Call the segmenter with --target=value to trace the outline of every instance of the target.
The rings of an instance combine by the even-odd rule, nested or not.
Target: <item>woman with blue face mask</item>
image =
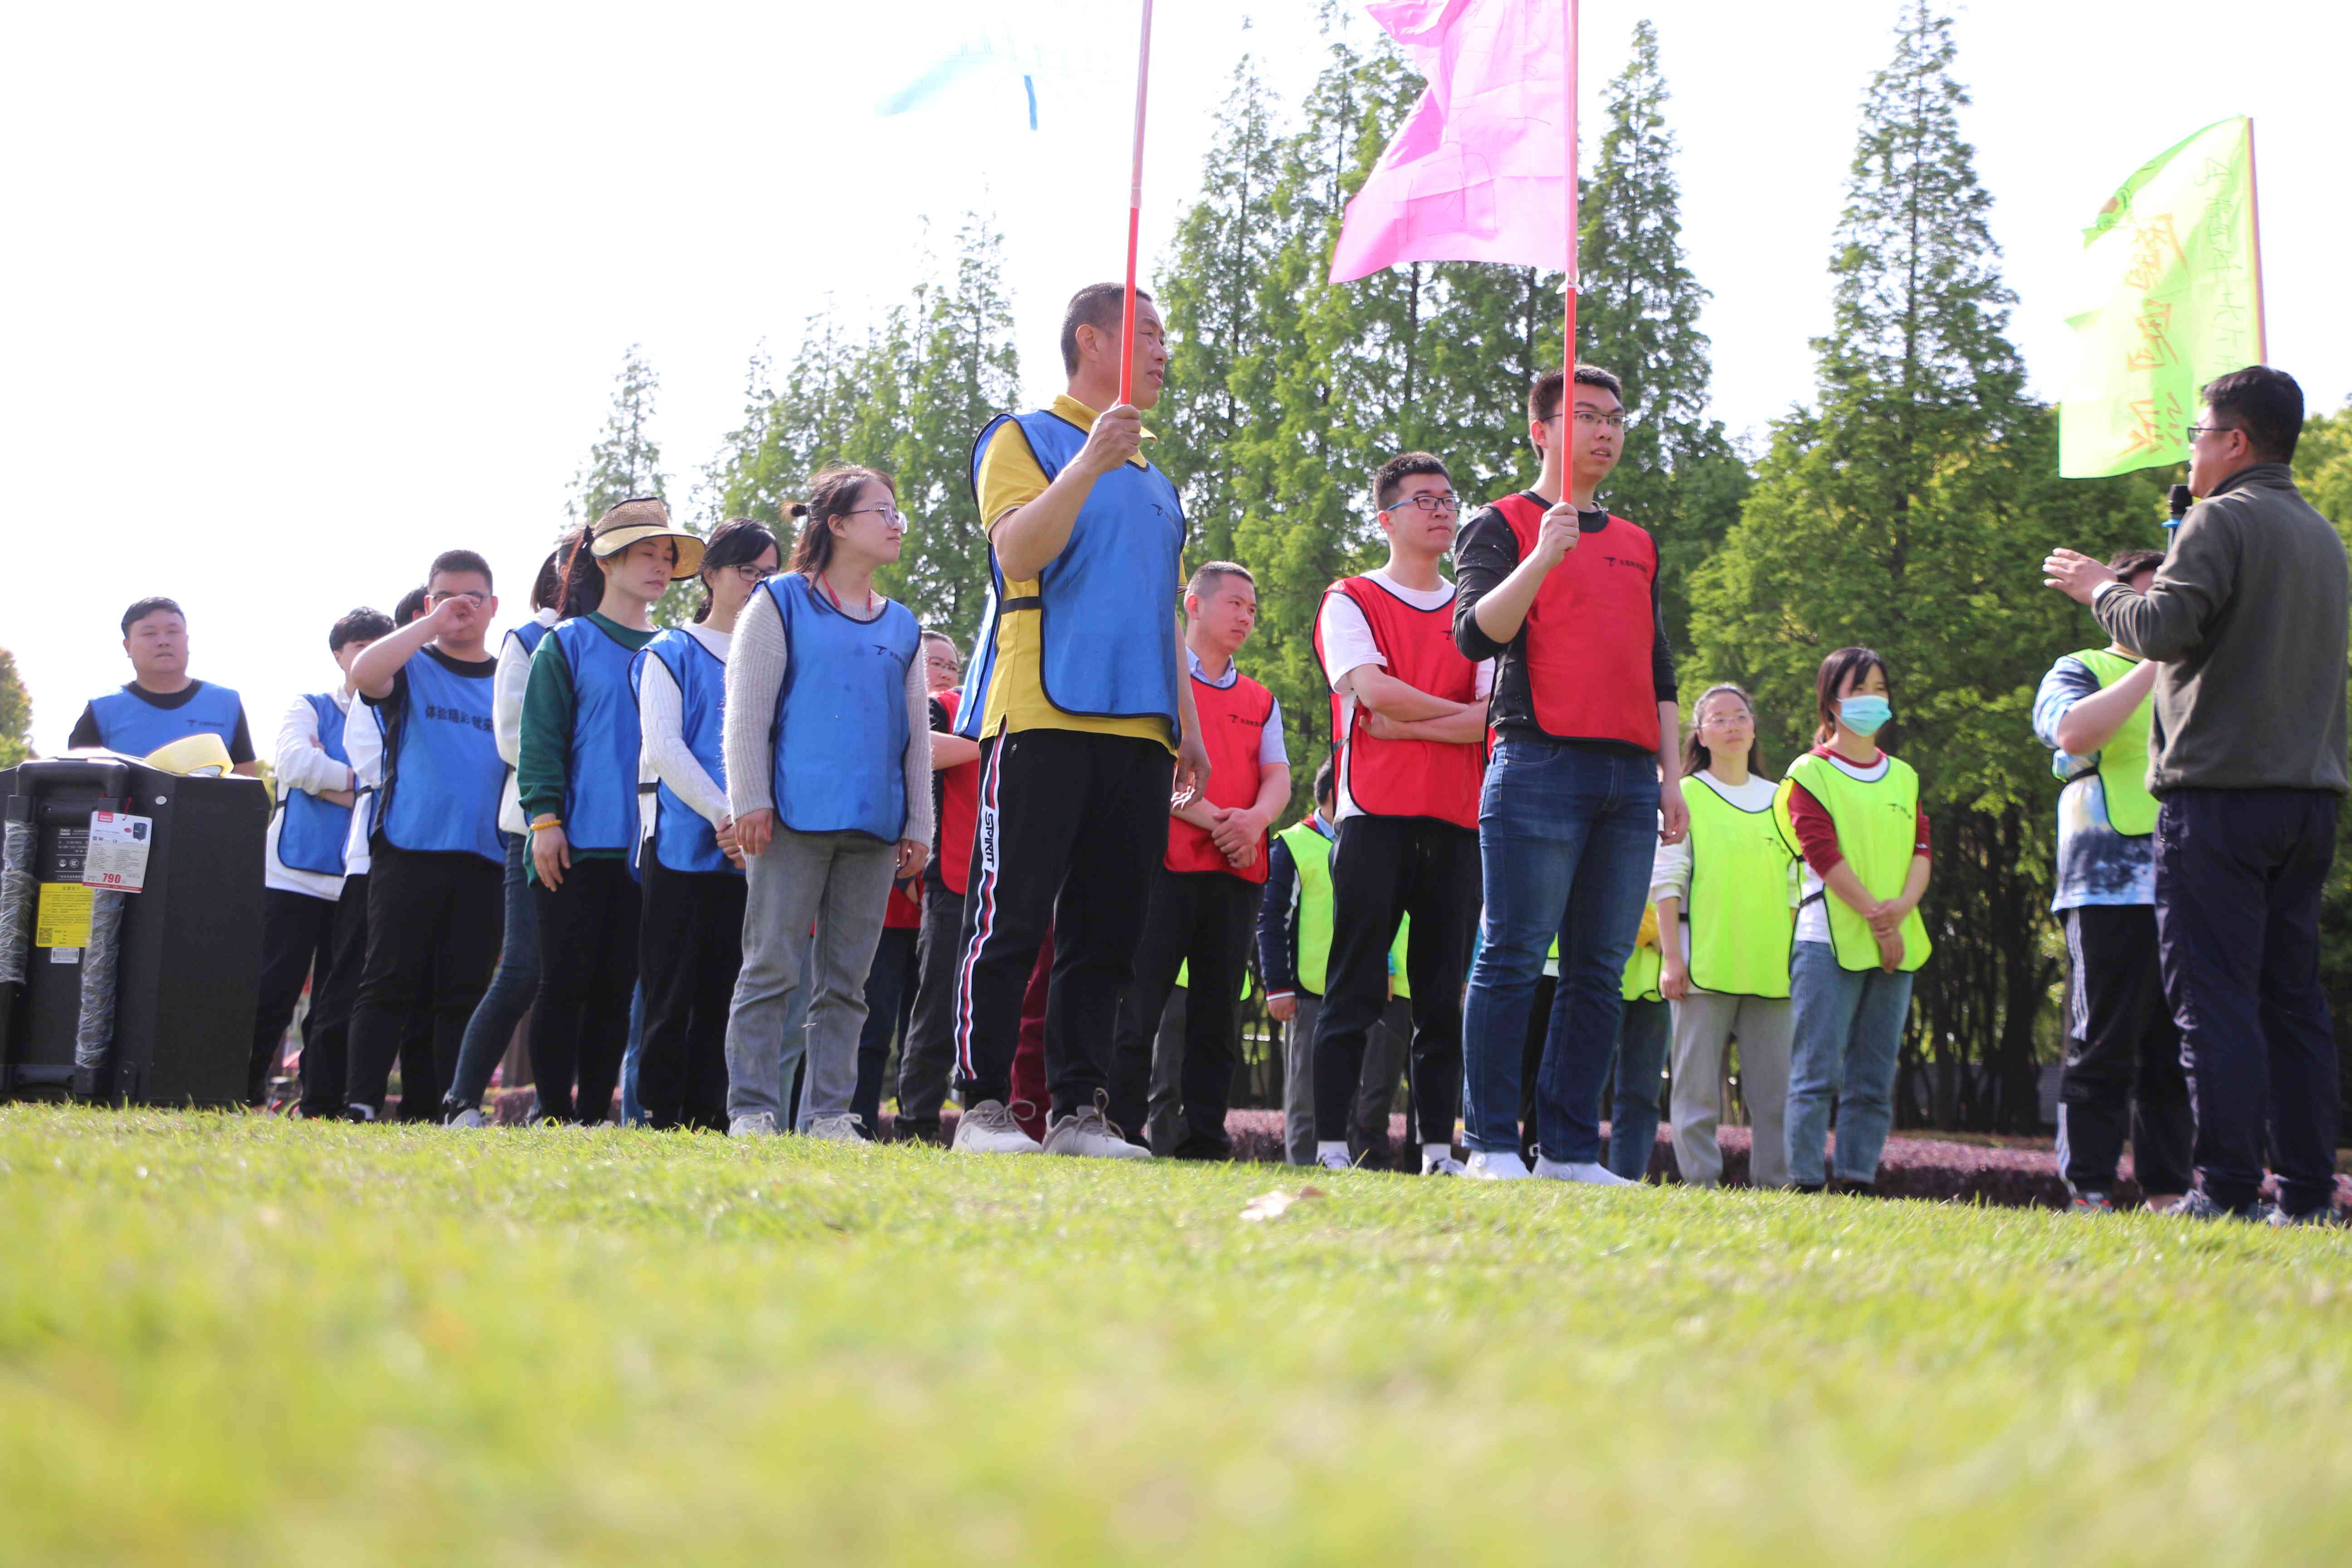
[[[1848,647],[1829,656],[1817,675],[1818,744],[1791,766],[1774,805],[1782,835],[1805,863],[1791,969],[1793,1035],[1785,1124],[1789,1178],[1798,1190],[1871,1193],[1892,1118],[1892,1092],[1915,973],[1927,958],[1931,946],[1917,908],[1930,879],[1929,829],[1916,771],[1881,750],[1875,738],[1893,717],[1885,665],[1873,649]],[[1823,1153],[1832,1098],[1838,1104],[1833,1172]]]

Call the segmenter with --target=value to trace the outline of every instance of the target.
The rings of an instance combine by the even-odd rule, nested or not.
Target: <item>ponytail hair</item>
[[[807,499],[790,507],[787,515],[802,522],[789,568],[813,579],[829,567],[835,542],[830,524],[856,508],[858,495],[868,479],[878,483],[896,500],[895,480],[888,475],[869,468],[846,466],[824,470],[811,480]]]
[[[530,595],[531,606],[534,611],[560,607],[562,593],[563,550],[560,545],[556,550],[551,551],[540,566],[534,579]]]
[[[755,562],[769,550],[779,548],[774,534],[764,525],[750,518],[730,518],[709,535],[698,573],[702,587],[702,599],[690,618],[698,625],[706,622],[713,605],[711,577],[716,571]]]
[[[562,561],[560,576],[559,618],[569,619],[591,614],[600,606],[604,590],[604,577],[591,548],[593,527],[585,523],[564,539],[558,548]]]

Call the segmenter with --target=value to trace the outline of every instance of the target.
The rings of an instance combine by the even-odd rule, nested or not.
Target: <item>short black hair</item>
[[[1531,421],[1541,422],[1556,416],[1560,411],[1567,379],[1564,372],[1554,370],[1540,375],[1531,387],[1528,397],[1528,412]],[[1624,398],[1622,382],[1615,374],[1597,366],[1580,363],[1576,366],[1574,378],[1577,384],[1604,388],[1622,403]]]
[[[2107,566],[2120,579],[2126,580],[2143,571],[2153,571],[2160,567],[2165,558],[2164,552],[2143,548],[2134,548],[2119,552],[2108,560]]]
[[[1314,799],[1318,805],[1335,797],[1335,775],[1332,759],[1327,756],[1318,767],[1313,780]]]
[[[1375,470],[1371,479],[1377,508],[1387,510],[1395,500],[1402,481],[1409,477],[1431,475],[1444,479],[1451,485],[1450,474],[1442,461],[1430,452],[1408,451],[1392,457]]]
[[[331,629],[329,643],[330,652],[338,652],[352,641],[373,641],[389,635],[394,628],[391,617],[373,608],[362,606],[351,611],[336,622]]]
[[[464,549],[456,549],[443,552],[434,559],[428,569],[426,583],[428,586],[435,576],[446,572],[455,574],[470,573],[478,574],[484,578],[486,586],[496,590],[491,568],[486,559],[477,552]]]
[[[1202,565],[1196,570],[1186,585],[1185,595],[1206,596],[1214,592],[1223,580],[1229,577],[1238,577],[1256,587],[1254,574],[1244,566],[1230,561],[1212,561]]]
[[[1066,374],[1075,374],[1080,363],[1076,332],[1081,326],[1091,326],[1102,331],[1116,333],[1124,315],[1125,285],[1107,282],[1087,285],[1077,291],[1068,301],[1061,329],[1060,347]],[[1153,297],[1146,290],[1137,289],[1137,300],[1150,303]]]
[[[122,634],[126,638],[132,625],[149,615],[163,611],[168,611],[185,619],[184,612],[175,600],[163,596],[150,596],[134,601],[123,614],[121,625]]]
[[[2252,365],[2215,378],[2202,388],[2202,397],[2216,417],[2227,420],[2245,433],[2255,456],[2263,461],[2290,462],[2296,449],[2305,416],[2305,398],[2298,383],[2288,374],[2265,365]]]
[[[393,617],[397,626],[406,626],[425,612],[429,589],[421,584],[403,595],[396,604]]]

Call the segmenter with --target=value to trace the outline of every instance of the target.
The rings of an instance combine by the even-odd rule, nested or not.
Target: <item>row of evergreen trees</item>
[[[1623,378],[1634,420],[1605,500],[1654,533],[1686,697],[1723,679],[1754,692],[1776,765],[1811,743],[1815,667],[1834,647],[1866,643],[1890,661],[1899,721],[1889,741],[1923,775],[1936,838],[1937,959],[1922,975],[1904,1059],[1903,1115],[1939,1126],[2024,1129],[2035,1124],[2038,1063],[2053,1054],[2063,952],[2048,914],[2057,782],[2029,729],[2030,697],[2053,657],[2098,640],[2086,616],[2039,585],[2038,561],[2057,542],[2095,552],[2156,542],[2165,474],[2059,481],[2053,409],[2027,396],[1982,188],[1957,120],[1964,105],[1948,19],[1906,0],[1890,63],[1869,84],[1830,261],[1834,321],[1815,348],[1815,385],[1748,461],[1709,416],[1709,343],[1696,323],[1706,295],[1683,260],[1666,85],[1653,26],[1637,24],[1630,63],[1606,89],[1606,125],[1583,193],[1579,342]],[[1360,45],[1332,10],[1328,58],[1294,121],[1244,57],[1222,106],[1198,200],[1183,216],[1157,287],[1173,352],[1154,455],[1181,489],[1192,528],[1189,559],[1236,558],[1256,573],[1263,613],[1247,664],[1283,700],[1301,794],[1328,742],[1328,704],[1309,637],[1325,585],[1382,558],[1366,476],[1401,448],[1439,452],[1466,498],[1495,498],[1532,479],[1523,396],[1533,377],[1560,361],[1561,279],[1526,268],[1421,263],[1335,288],[1324,280],[1344,207],[1423,87],[1392,47]],[[955,233],[951,258],[860,338],[821,312],[781,374],[754,358],[740,426],[703,475],[704,521],[741,514],[773,521],[811,471],[836,460],[894,472],[911,526],[906,558],[886,584],[929,624],[971,634],[985,587],[986,556],[966,475],[970,440],[1021,384],[996,234],[976,216]],[[666,483],[646,426],[655,379],[633,350],[607,434],[574,486],[573,516]],[[2350,492],[2352,429],[2315,431]],[[2352,955],[2352,893],[2332,905]]]

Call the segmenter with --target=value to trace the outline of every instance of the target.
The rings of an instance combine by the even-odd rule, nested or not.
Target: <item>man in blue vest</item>
[[[1056,934],[1044,1039],[1051,1106],[1045,1152],[1126,1158],[1149,1157],[1106,1119],[1108,1050],[1142,928],[1146,891],[1166,847],[1168,812],[1200,792],[1210,772],[1175,617],[1185,526],[1175,486],[1142,457],[1143,411],[1157,405],[1167,359],[1160,320],[1148,296],[1138,295],[1133,336],[1133,405],[1118,402],[1123,289],[1097,283],[1072,298],[1060,334],[1068,390],[1047,408],[993,419],[976,440],[971,470],[992,557],[992,601],[959,725],[982,742],[980,806],[962,939],[956,1038],[962,1114],[955,1147],[979,1152],[1038,1152],[1008,1108],[1024,990],[1048,929]]]
[[[404,1097],[412,1103],[423,1096],[436,1113],[454,1073],[463,1030],[489,978],[502,938],[500,884],[505,851],[496,823],[507,769],[495,740],[493,682],[496,666],[484,643],[497,607],[488,564],[478,553],[458,549],[438,556],[427,574],[427,612],[370,647],[351,666],[352,684],[383,725],[384,745],[371,853],[366,960],[350,1034],[347,1114],[354,1121],[376,1121],[413,1004],[429,997],[434,1021],[434,1082],[404,1082]]]
[[[236,773],[257,775],[257,764],[241,700],[234,689],[189,678],[186,672],[188,640],[185,617],[179,605],[166,597],[149,597],[131,604],[122,616],[123,646],[135,671],[133,681],[87,704],[68,737],[68,748],[101,748],[141,758],[170,742],[204,731],[217,734],[226,745]]]
[[[394,629],[388,616],[362,607],[341,618],[331,630],[328,647],[343,678],[331,690],[297,697],[281,722],[273,771],[279,799],[266,838],[262,964],[247,1103],[260,1105],[288,1025],[307,979],[311,986],[311,1006],[302,1031],[304,1057],[342,1052],[349,1010],[330,1007],[338,909],[346,867],[346,844],[360,780],[345,749],[344,731],[352,693],[348,676],[352,663],[368,646]]]

